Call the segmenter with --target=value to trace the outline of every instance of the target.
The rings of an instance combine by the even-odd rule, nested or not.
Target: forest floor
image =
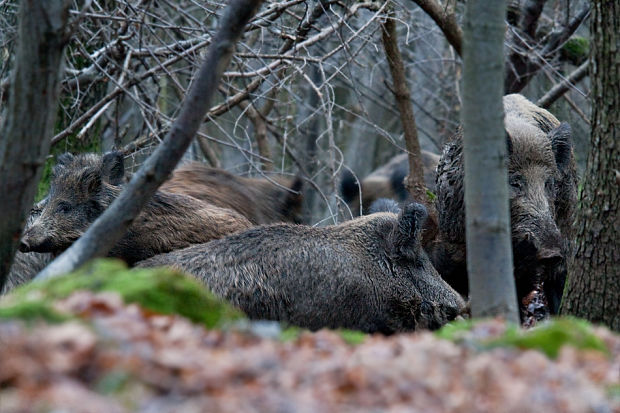
[[[296,329],[280,330],[277,324],[256,324],[237,320],[226,327],[208,328],[178,314],[165,315],[126,300],[118,292],[78,290],[53,300],[54,312],[63,318],[20,317],[7,317],[7,308],[16,303],[2,304],[0,314],[0,412],[17,412],[350,412],[620,412],[620,336],[602,327],[593,327],[579,320],[557,320],[524,333],[500,320],[455,323],[435,333],[421,332],[388,336],[324,330],[313,333]]]

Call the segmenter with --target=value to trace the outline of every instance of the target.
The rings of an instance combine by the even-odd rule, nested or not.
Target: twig
[[[543,108],[549,108],[554,102],[588,74],[589,70],[589,62],[586,61],[576,69],[567,77],[561,82],[555,85],[536,102],[537,105]]]

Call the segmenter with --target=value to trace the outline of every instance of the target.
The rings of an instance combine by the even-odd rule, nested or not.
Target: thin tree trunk
[[[417,202],[423,203],[428,206],[428,199],[426,193],[422,163],[421,152],[409,89],[407,83],[407,77],[402,57],[398,45],[398,40],[395,21],[392,16],[383,22],[382,40],[393,81],[393,89],[403,128],[406,147],[409,154],[409,174],[406,180],[405,186]]]
[[[234,45],[242,33],[245,26],[258,8],[263,0],[232,0],[227,8],[205,59],[184,101],[179,116],[175,121],[165,139],[152,155],[148,158],[120,195],[110,206],[93,224],[81,238],[36,277],[40,279],[72,271],[93,257],[104,256],[117,241],[121,238],[140,211],[156,191],[159,186],[169,175],[183,155],[190,144],[210,106],[213,95],[217,89],[221,76],[231,59]]]
[[[591,21],[591,48],[592,118],[591,144],[576,223],[577,244],[575,257],[569,264],[568,278],[560,310],[561,314],[569,314],[607,325],[616,331],[620,331],[620,151],[620,132],[620,66],[617,53],[620,42],[620,4],[616,1],[597,0],[592,2],[593,14]]]
[[[68,37],[66,30],[71,0],[52,0],[44,2],[33,0],[22,0],[20,5],[19,20],[19,44],[12,75],[6,120],[0,141],[0,249],[0,290],[4,283],[16,250],[27,213],[32,206],[37,187],[50,146],[56,112],[64,50]]]
[[[318,169],[318,162],[317,158],[318,148],[319,127],[320,117],[318,116],[319,104],[319,97],[315,89],[307,82],[303,88],[303,95],[304,101],[298,103],[298,122],[305,121],[299,129],[299,134],[303,142],[304,151],[301,151],[301,158],[306,172],[309,179],[315,179]],[[320,210],[319,199],[316,188],[309,185],[303,185],[302,190],[303,197],[302,200],[303,222],[307,224],[314,224],[319,220]],[[309,76],[314,84],[320,83],[321,77],[320,72],[317,66],[312,64],[309,70]]]
[[[506,5],[504,1],[490,2],[482,0],[468,0],[464,28],[464,61],[463,110],[462,115],[464,136],[463,147],[464,154],[467,263],[472,316],[477,317],[501,316],[510,321],[517,323],[519,319],[513,271],[508,190],[506,133],[504,129],[502,104],[503,86],[503,46],[505,26]]]

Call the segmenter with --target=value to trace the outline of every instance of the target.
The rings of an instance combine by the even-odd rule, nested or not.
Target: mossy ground
[[[352,345],[357,345],[363,343],[368,336],[368,334],[360,331],[345,329],[337,329],[339,330],[334,330],[347,344]],[[309,330],[304,329],[297,327],[292,326],[284,329],[281,333],[279,337],[281,341],[291,341],[295,340],[300,337],[302,333],[309,332]]]
[[[584,320],[569,317],[552,319],[530,330],[524,330],[516,326],[508,326],[500,337],[476,339],[471,337],[470,333],[483,320],[468,320],[451,323],[436,332],[437,337],[457,342],[465,341],[475,348],[483,350],[499,347],[514,347],[522,349],[537,349],[551,358],[556,358],[561,348],[566,345],[572,346],[578,349],[587,349],[600,351],[604,353],[609,353],[605,343],[595,335],[591,324]]]
[[[128,269],[121,261],[107,259],[94,261],[73,273],[42,282],[35,282],[16,290],[0,303],[0,318],[16,318],[28,320],[39,318],[49,322],[64,321],[67,317],[59,314],[52,308],[54,300],[62,299],[79,290],[87,290],[95,292],[106,291],[117,292],[123,299],[125,303],[137,303],[143,308],[161,314],[177,314],[210,328],[218,327],[231,321],[243,317],[241,312],[216,297],[197,281],[180,273],[165,268],[151,269]]]

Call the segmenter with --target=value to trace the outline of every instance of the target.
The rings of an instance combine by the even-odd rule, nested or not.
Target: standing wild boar
[[[465,302],[436,272],[420,244],[420,228],[426,216],[426,209],[418,204],[410,204],[398,215],[391,213],[377,213],[345,222],[337,226],[319,227],[285,224],[258,227],[211,242],[153,257],[137,265],[142,267],[169,266],[185,271],[204,281],[215,294],[226,299],[244,311],[250,318],[278,320],[314,330],[325,327],[336,328],[340,327],[387,334],[424,328],[436,329],[465,311]]]
[[[53,169],[49,194],[41,213],[23,234],[20,247],[21,252],[29,251],[59,253],[66,249],[85,232],[90,225],[114,200],[121,193],[124,174],[123,156],[117,152],[111,152],[101,156],[96,154],[64,155],[59,156],[57,165]],[[157,254],[212,240],[250,227],[251,223],[244,217],[232,210],[216,207],[189,196],[158,191],[135,219],[124,236],[110,251],[109,256],[121,258],[130,264]]]
[[[571,140],[571,130],[568,124],[559,122],[551,113],[538,107],[519,94],[504,96],[505,126],[507,134],[511,225],[515,280],[520,303],[532,291],[542,287],[552,313],[557,312],[566,275],[566,260],[570,257],[572,233],[571,227],[576,200],[577,178]],[[466,267],[462,140],[462,133],[458,133],[445,147],[438,167],[437,186],[437,205],[439,220],[439,234],[435,244],[431,247],[433,263],[444,279],[463,295],[469,294]]]
[[[353,216],[360,216],[360,190],[361,188],[362,214],[367,213],[369,207],[376,199],[385,198],[393,199],[402,204],[413,201],[404,184],[404,180],[409,173],[408,154],[396,155],[386,164],[372,172],[359,184],[357,180],[349,170],[345,170],[341,178],[340,191],[343,198],[349,206]],[[421,150],[425,185],[429,190],[434,191],[435,186],[436,169],[440,156],[425,150]]]
[[[161,190],[168,192],[186,194],[219,207],[232,209],[243,215],[256,225],[283,222],[300,222],[302,198],[300,191],[302,181],[298,178],[273,177],[270,182],[267,178],[248,178],[235,175],[220,169],[210,168],[202,164],[193,162],[182,166],[175,170],[171,178],[162,184]]]

